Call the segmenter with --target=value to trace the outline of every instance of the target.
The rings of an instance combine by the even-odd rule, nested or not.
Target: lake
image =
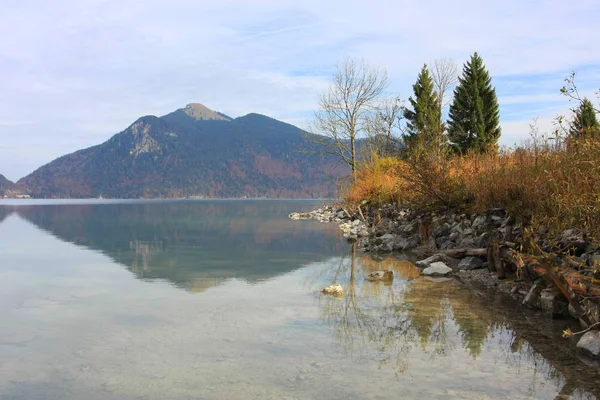
[[[423,279],[411,262],[402,255],[376,261],[354,250],[341,236],[336,226],[310,221],[290,221],[287,216],[291,211],[306,212],[324,203],[312,201],[212,201],[0,201],[0,399],[524,399],[600,399],[600,373],[577,358],[569,341],[559,335],[569,321],[551,321],[526,312],[500,294],[493,296],[469,290],[455,280]],[[396,274],[392,284],[364,281],[367,272],[389,268]],[[323,296],[320,289],[333,283],[340,283],[346,292],[342,298]]]

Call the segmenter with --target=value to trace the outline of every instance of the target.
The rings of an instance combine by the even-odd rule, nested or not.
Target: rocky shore
[[[600,331],[594,329],[600,327],[600,308],[596,291],[600,289],[595,284],[600,277],[600,250],[582,230],[568,229],[551,238],[543,227],[533,234],[533,241],[543,254],[551,259],[547,262],[522,257],[520,250],[527,245],[521,224],[517,223],[502,209],[489,209],[483,214],[424,214],[398,208],[394,206],[372,207],[365,205],[351,209],[340,205],[331,205],[306,213],[290,213],[290,219],[314,219],[323,223],[337,223],[348,241],[355,242],[358,249],[369,253],[375,258],[384,258],[395,252],[407,253],[424,275],[441,276],[452,276],[470,287],[492,289],[506,292],[519,300],[524,307],[536,309],[553,318],[574,318],[578,320],[584,332],[576,345],[582,353],[593,359],[600,359]],[[572,271],[566,278],[549,265]],[[574,292],[571,285],[577,285]],[[567,336],[574,333],[566,332]]]

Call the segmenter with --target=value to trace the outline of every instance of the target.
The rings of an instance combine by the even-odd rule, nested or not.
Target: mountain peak
[[[210,109],[202,104],[198,103],[191,103],[185,106],[183,111],[189,116],[197,120],[228,120],[216,112]]]

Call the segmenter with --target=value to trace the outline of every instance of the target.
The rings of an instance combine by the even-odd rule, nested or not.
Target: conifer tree
[[[483,63],[482,58],[475,52],[464,66],[462,75],[457,86],[454,91],[454,98],[450,106],[448,128],[449,139],[453,142],[457,151],[463,153],[471,150],[481,153],[495,150],[502,130],[499,125],[499,108],[495,90],[491,84],[491,78]]]
[[[570,135],[575,136],[585,136],[592,135],[596,136],[600,135],[600,125],[596,116],[596,112],[592,103],[588,98],[584,98],[578,107],[574,110],[575,114],[574,118],[570,125]]]
[[[407,121],[406,130],[404,137],[405,142],[409,149],[415,150],[417,148],[423,151],[439,153],[443,142],[443,136],[444,128],[441,117],[441,109],[438,96],[434,89],[434,85],[427,65],[425,64],[420,72],[416,82],[413,86],[414,96],[409,98],[409,103],[412,108],[405,108],[403,114]]]

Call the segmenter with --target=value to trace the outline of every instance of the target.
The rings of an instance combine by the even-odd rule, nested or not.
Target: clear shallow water
[[[178,202],[99,202],[26,206],[0,205],[0,399],[418,399],[492,399],[559,398],[592,399],[600,396],[600,376],[594,367],[586,367],[563,345],[558,324],[503,310],[501,298],[480,298],[454,281],[432,281],[419,277],[411,262],[395,259],[375,261],[354,252],[340,237],[336,226],[286,219],[290,211],[309,211],[316,203],[272,201],[182,201]],[[396,275],[392,285],[364,281],[365,274],[376,269],[393,269]],[[319,289],[336,281],[345,288],[345,296],[340,299],[320,295]]]

